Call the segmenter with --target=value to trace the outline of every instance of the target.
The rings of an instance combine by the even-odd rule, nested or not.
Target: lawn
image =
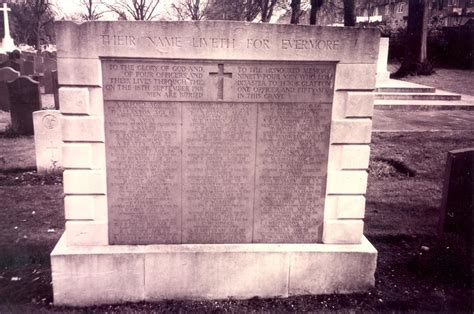
[[[171,300],[161,302],[103,306],[80,309],[92,312],[177,311],[184,312],[207,311],[217,312],[342,310],[377,311],[437,311],[452,312],[457,311],[472,312],[472,277],[464,262],[469,262],[468,253],[451,238],[437,238],[436,233],[446,152],[456,148],[474,146],[474,132],[454,131],[453,132],[375,133],[373,138],[365,224],[366,234],[379,252],[378,266],[376,274],[376,287],[365,294],[290,297],[286,299],[266,299],[206,301],[193,301]],[[30,170],[34,167],[32,137],[16,138],[0,138],[0,155],[6,161],[0,171],[0,253],[0,312],[27,312],[76,311],[77,309],[53,307],[49,257],[50,252],[63,231],[64,222],[61,177],[40,177]]]
[[[435,73],[428,76],[419,75],[421,76],[408,76],[402,79],[403,80],[418,84],[434,87],[439,89],[456,93],[474,96],[474,71],[470,70],[466,70],[445,68],[435,68]],[[388,69],[392,74],[399,68],[399,64],[395,63],[391,63],[388,65]]]

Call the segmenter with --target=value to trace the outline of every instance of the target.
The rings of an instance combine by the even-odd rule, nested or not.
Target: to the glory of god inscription
[[[103,59],[103,68],[109,233],[110,244],[213,243],[313,243],[321,240],[332,101],[334,84],[335,64],[322,62],[279,62],[148,60]]]

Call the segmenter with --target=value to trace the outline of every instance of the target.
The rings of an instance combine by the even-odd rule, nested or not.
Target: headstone
[[[12,60],[7,60],[1,63],[0,64],[0,68],[10,67],[16,71],[21,72],[21,65],[19,63]]]
[[[40,174],[53,174],[61,171],[61,167],[62,143],[60,119],[61,115],[59,111],[55,110],[41,110],[33,112],[34,134],[36,158],[37,172]]]
[[[7,67],[5,68],[0,68],[0,110],[6,111],[10,111],[10,101],[7,84],[8,81],[12,81],[20,76],[20,73],[12,69],[12,68]]]
[[[54,96],[54,109],[59,110],[60,106],[59,99],[59,89],[58,78],[58,74],[57,70],[53,70],[52,72],[51,70],[52,84],[52,92]]]
[[[390,73],[387,68],[388,64],[389,44],[389,38],[383,37],[385,38],[380,38],[379,54],[377,66],[377,75],[376,77],[377,83],[382,83],[388,81],[390,78]]]
[[[22,76],[12,81],[7,83],[10,100],[10,108],[12,128],[14,132],[24,135],[33,135],[34,130],[33,125],[33,118],[32,116],[33,112],[41,109],[41,101],[39,89],[39,83],[28,77]]]
[[[34,73],[36,73],[40,74],[44,73],[44,60],[42,56],[35,55],[34,58]]]
[[[34,62],[26,60],[26,61],[23,62],[23,70],[22,75],[27,76],[33,75],[35,72],[34,68],[35,68]]]
[[[474,205],[474,148],[466,148],[457,150],[449,151],[447,155],[447,159],[444,186],[440,216],[439,229],[440,233],[453,233],[461,235],[467,242],[472,244],[474,220],[473,221]]]
[[[55,59],[45,58],[44,61],[44,71],[50,71],[57,70],[57,63]]]
[[[51,71],[47,70],[44,73],[43,81],[44,89],[44,94],[53,94],[53,79]]]
[[[161,23],[99,22],[79,24],[59,22],[57,32],[59,75],[62,123],[66,231],[52,254],[52,277],[56,304],[78,305],[173,298],[244,298],[361,291],[373,286],[377,252],[362,235],[369,156],[379,34],[377,30],[366,29],[216,22],[190,23]]]

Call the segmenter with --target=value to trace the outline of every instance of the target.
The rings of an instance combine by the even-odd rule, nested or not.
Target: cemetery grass
[[[447,68],[435,68],[435,73],[431,75],[408,76],[401,79],[402,80],[418,84],[434,87],[442,90],[461,94],[474,96],[474,70],[467,70]],[[393,73],[401,66],[397,63],[390,63],[388,66],[388,70]]]
[[[61,176],[39,177],[34,171],[33,137],[0,138],[0,155],[4,160],[0,175],[0,312],[134,312],[138,311],[223,312],[351,310],[370,311],[459,311],[472,312],[472,282],[469,253],[460,246],[456,238],[436,238],[436,229],[446,157],[446,152],[456,148],[474,146],[474,132],[458,131],[457,132],[375,133],[373,137],[365,225],[366,235],[379,252],[375,288],[366,293],[347,295],[305,296],[266,299],[206,301],[193,301],[171,300],[154,303],[145,303],[99,306],[80,309],[52,306],[52,293],[49,254],[63,231],[64,224]]]

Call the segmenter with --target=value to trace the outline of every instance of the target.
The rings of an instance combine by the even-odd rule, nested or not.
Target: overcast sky
[[[71,16],[75,14],[81,13],[85,13],[85,9],[81,4],[81,0],[53,0],[53,2],[57,8],[59,12],[57,12],[61,15]],[[169,6],[173,0],[160,0],[158,8],[158,12],[162,15],[166,15],[167,11],[169,11]]]

